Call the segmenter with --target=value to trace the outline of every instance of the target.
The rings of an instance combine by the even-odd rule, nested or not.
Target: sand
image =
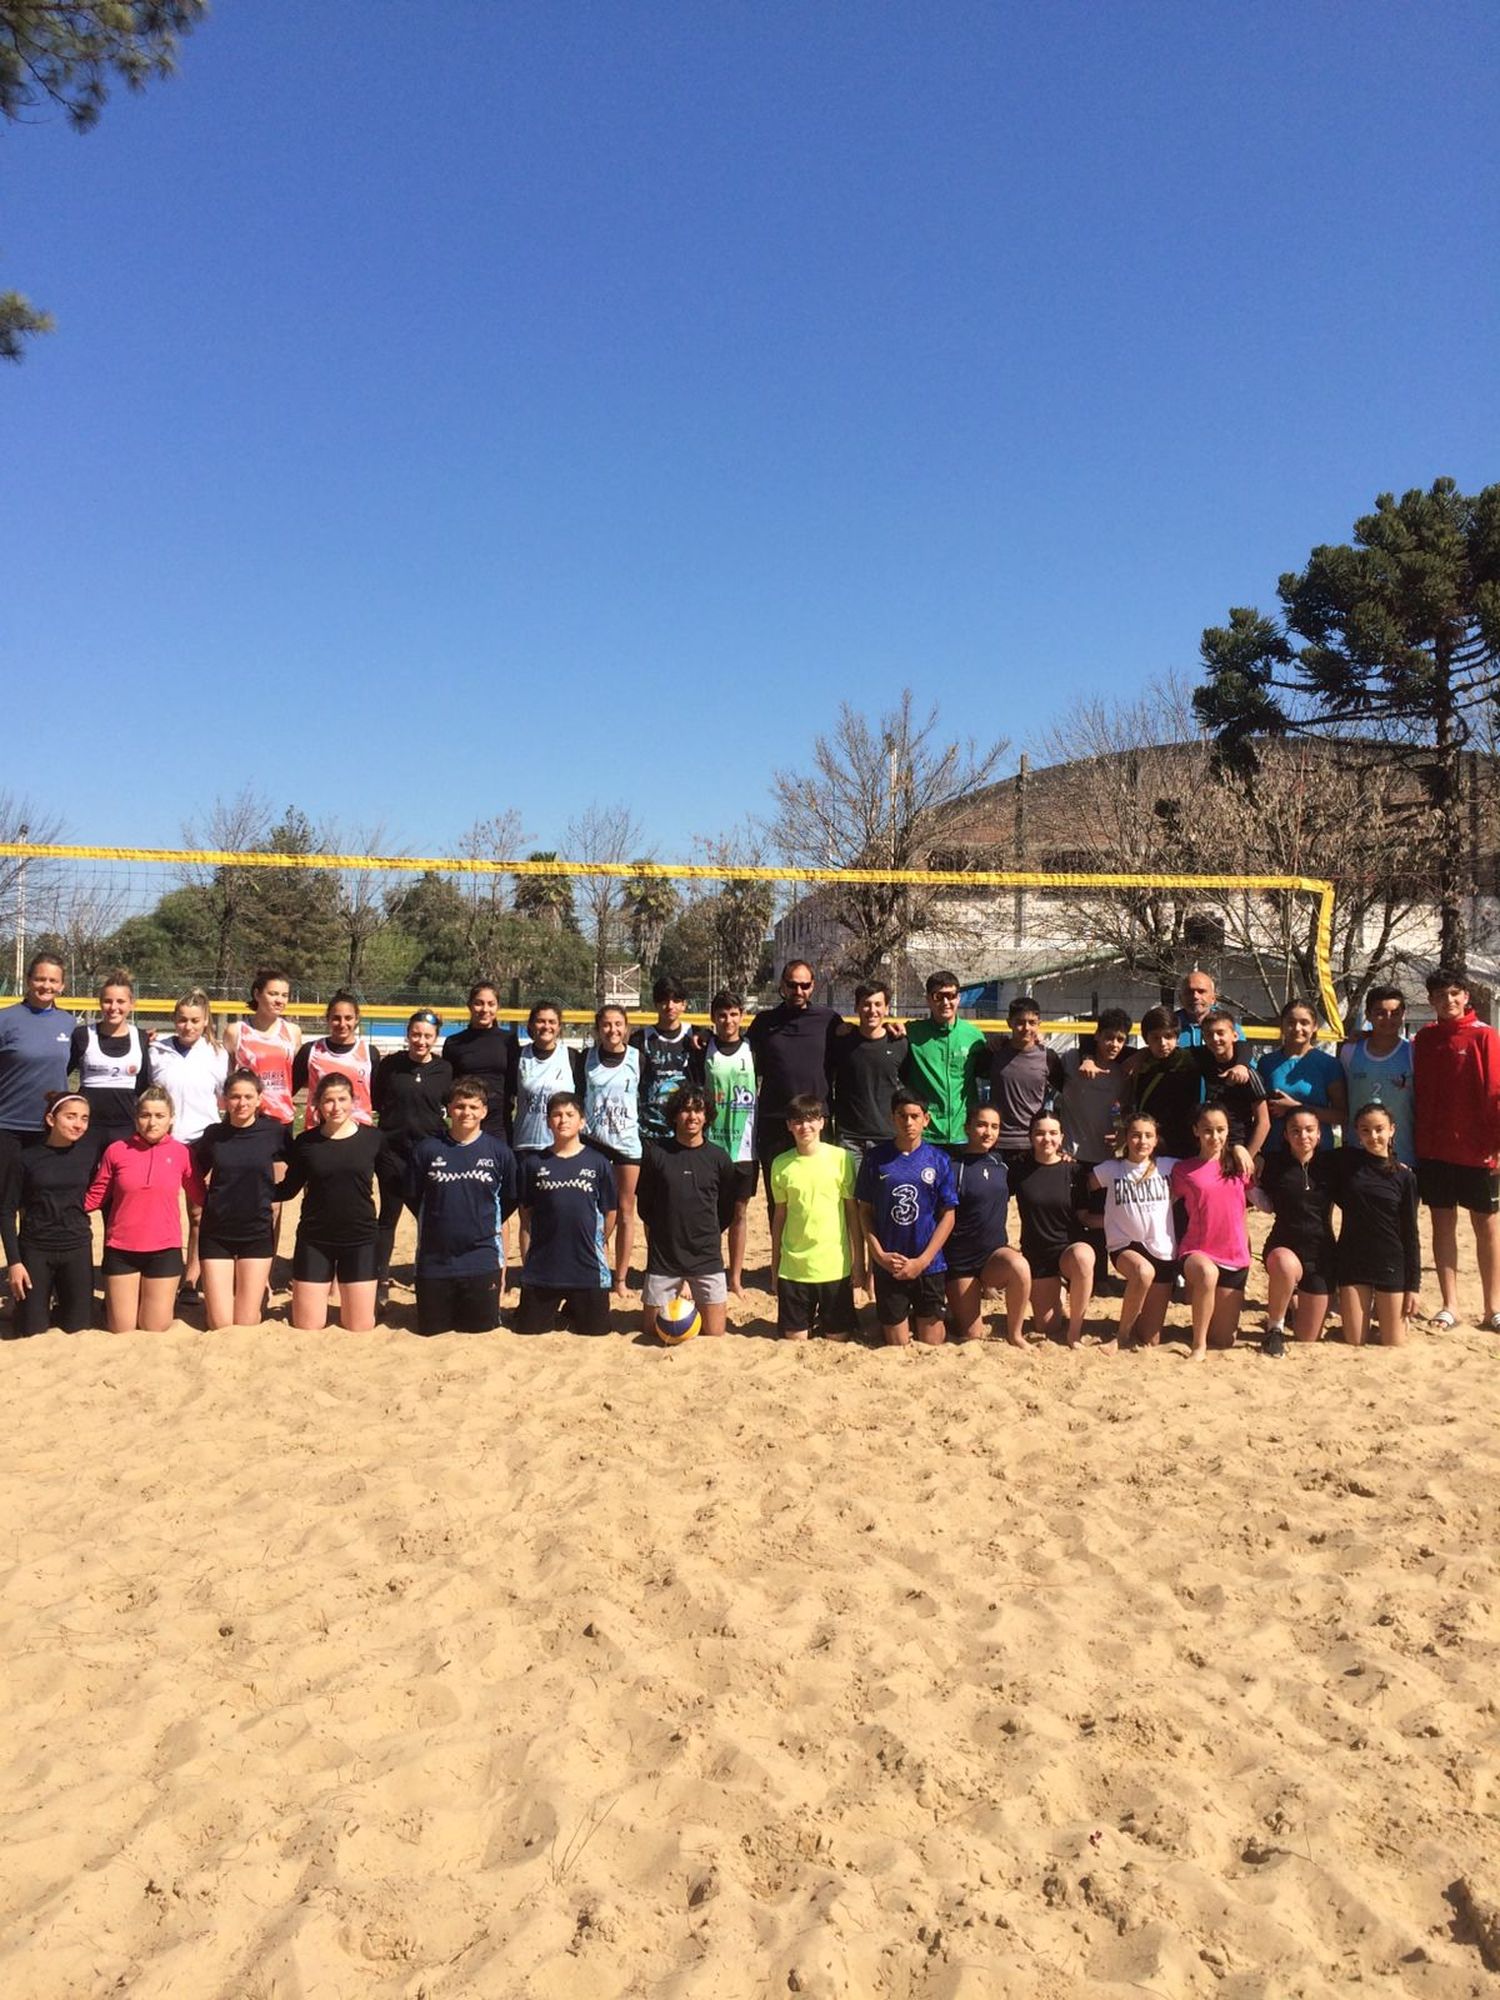
[[[138,2000],[820,1995],[930,1996],[1500,1994],[1500,1942],[1499,1341],[1467,1327],[1393,1352],[1328,1345],[1271,1364],[1249,1349],[1189,1367],[1176,1347],[1150,1355],[794,1346],[742,1335],[667,1352],[631,1339],[302,1335],[279,1323],[221,1334],[45,1336],[0,1347],[8,1436],[3,1472],[0,1988],[13,2000],[116,1993]],[[735,1316],[763,1320],[771,1302],[753,1293]]]

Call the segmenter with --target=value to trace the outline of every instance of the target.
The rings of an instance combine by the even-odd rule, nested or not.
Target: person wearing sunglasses
[[[774,1221],[775,1204],[771,1188],[771,1165],[790,1145],[786,1120],[793,1100],[806,1097],[826,1103],[829,1096],[835,1041],[845,1023],[835,1008],[814,1002],[815,974],[807,962],[793,959],[782,968],[779,1004],[754,1016],[746,1035],[759,1079],[757,1110],[756,1149],[770,1214]]]

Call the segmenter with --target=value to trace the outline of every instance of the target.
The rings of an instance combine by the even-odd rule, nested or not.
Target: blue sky
[[[1493,6],[794,4],[511,5],[485,0],[221,0],[167,84],[112,102],[87,138],[56,121],[0,130],[0,278],[55,312],[60,330],[0,377],[0,486],[7,524],[0,657],[23,701],[6,715],[0,786],[55,797],[76,840],[175,844],[183,821],[247,783],[350,831],[382,819],[392,844],[442,853],[475,818],[515,806],[531,845],[555,845],[581,805],[626,800],[666,859],[766,808],[770,769],[801,764],[843,697],[876,712],[909,684],[939,700],[949,728],[1032,746],[1073,701],[1194,667],[1200,630],[1238,602],[1272,603],[1276,578],[1391,488],[1500,478],[1496,319],[1500,208],[1494,105],[1500,14]]]

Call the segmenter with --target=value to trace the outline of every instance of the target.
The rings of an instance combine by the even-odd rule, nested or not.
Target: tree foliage
[[[1425,806],[1437,819],[1435,876],[1443,958],[1461,960],[1466,942],[1462,899],[1467,889],[1463,755],[1478,723],[1493,715],[1500,692],[1500,483],[1467,497],[1446,477],[1424,490],[1379,495],[1373,512],[1355,521],[1353,543],[1315,547],[1305,569],[1282,574],[1279,619],[1245,607],[1231,609],[1228,625],[1205,629],[1200,652],[1207,677],[1193,698],[1198,716],[1215,737],[1219,763],[1245,777],[1260,763],[1259,741],[1298,735],[1339,743],[1379,743],[1418,777]]]

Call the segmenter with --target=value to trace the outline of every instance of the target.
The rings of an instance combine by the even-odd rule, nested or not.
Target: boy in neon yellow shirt
[[[801,1094],[787,1106],[786,1121],[794,1146],[775,1157],[769,1177],[773,1202],[772,1267],[778,1295],[778,1331],[783,1338],[805,1340],[816,1326],[829,1338],[840,1340],[857,1331],[853,1286],[866,1287],[864,1249],[854,1197],[857,1162],[845,1148],[822,1141],[827,1109],[819,1098]]]

